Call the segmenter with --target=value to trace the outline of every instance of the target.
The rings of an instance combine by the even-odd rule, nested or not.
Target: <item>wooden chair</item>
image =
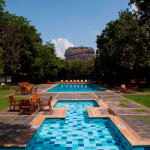
[[[127,93],[131,93],[132,91],[132,85],[128,85],[126,89]]]
[[[10,108],[9,112],[10,110],[11,112],[11,105],[12,107],[13,105],[15,110],[15,106],[20,106],[19,105],[19,101],[18,103],[16,100],[15,101],[13,96],[9,96]]]
[[[115,84],[116,94],[119,90],[119,92],[123,92],[123,88],[121,87],[117,87]]]
[[[32,94],[31,101],[31,102],[35,108],[36,109],[38,109],[38,105],[40,101],[40,94]]]
[[[40,111],[41,111],[43,106],[49,106],[49,111],[52,111],[52,107],[51,103],[52,99],[52,96],[50,96],[50,99],[48,101],[44,100],[40,100],[39,107],[40,107]]]
[[[24,86],[22,86],[20,90],[20,93],[23,95],[28,94],[27,88]]]
[[[38,87],[32,87],[31,90],[31,94],[34,94],[32,93],[37,94],[37,91]]]
[[[29,99],[21,99],[19,105],[20,117],[21,115],[21,114],[22,109],[25,113],[28,108],[30,111],[30,117],[32,113],[32,112],[36,111],[33,109],[35,109],[33,105],[30,101]]]
[[[12,87],[15,89],[16,93],[14,94],[19,94],[20,93],[20,89],[16,87]]]
[[[138,85],[134,86],[136,87],[132,87],[132,91],[134,92],[138,90]]]

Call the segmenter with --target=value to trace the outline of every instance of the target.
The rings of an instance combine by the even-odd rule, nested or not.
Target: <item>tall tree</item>
[[[138,13],[142,22],[143,23],[147,22],[146,21],[150,19],[150,1],[148,0],[130,0],[130,1],[129,5],[133,5],[134,4],[138,9]]]
[[[130,13],[127,9],[126,11],[120,12],[119,15],[119,19],[112,21],[107,24],[107,26],[100,36],[97,36],[97,57],[95,61],[96,65],[96,69],[98,73],[99,74],[104,77],[108,79],[106,80],[111,82],[115,81],[113,77],[114,77],[118,80],[119,79],[123,81],[123,77],[125,81],[128,77],[132,77],[131,72],[133,73],[134,71],[134,75],[139,74],[139,70],[150,65],[150,48],[149,41],[150,37],[149,30],[147,27],[138,25],[138,17],[134,14]]]

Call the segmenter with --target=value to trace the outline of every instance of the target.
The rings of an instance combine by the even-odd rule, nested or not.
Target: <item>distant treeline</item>
[[[0,0],[0,76],[8,75],[13,77],[13,82],[27,81],[34,83],[39,83],[46,82],[46,80],[54,81],[64,79],[88,79],[95,80],[99,82],[110,84],[114,84],[118,83],[127,82],[132,78],[144,78],[148,81],[150,74],[150,21],[149,17],[150,13],[148,8],[146,7],[150,5],[146,0],[141,0],[141,4],[138,0],[131,0],[130,4],[134,3],[139,7],[138,12],[132,13],[127,10],[119,12],[119,18],[114,21],[109,22],[106,26],[101,35],[98,35],[96,40],[97,46],[97,57],[94,59],[90,59],[86,61],[76,61],[78,60],[71,61],[62,59],[57,57],[54,45],[50,42],[46,42],[45,46],[42,43],[42,39],[34,26],[30,25],[30,22],[25,18],[21,16],[17,16],[8,12],[9,11],[4,11],[5,4],[5,0]]]

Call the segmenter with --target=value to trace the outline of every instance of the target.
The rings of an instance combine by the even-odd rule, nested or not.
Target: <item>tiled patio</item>
[[[45,91],[54,86],[56,86],[55,85],[47,85],[39,86],[38,91],[40,94],[40,98],[44,100],[48,100],[51,95],[53,98],[52,103],[53,107],[58,100],[96,100],[101,107],[95,107],[87,108],[88,115],[93,118],[96,117],[110,117],[116,125],[123,124],[127,129],[119,129],[125,136],[129,140],[131,144],[136,145],[136,144],[141,145],[150,145],[150,109],[146,108],[127,99],[120,96],[120,94],[114,92],[116,91],[110,91],[94,92],[65,93],[49,93]],[[13,111],[9,112],[8,109],[0,112],[0,120],[4,120],[4,122],[0,124],[0,146],[25,146],[31,138],[41,124],[45,118],[65,118],[67,110],[67,108],[53,108],[52,113],[46,110],[40,111],[42,112],[37,111],[30,116],[26,114],[20,116],[18,111]],[[111,108],[112,110],[117,116],[114,116],[108,112],[108,108]],[[146,110],[146,112],[138,112],[134,110],[138,108]],[[30,129],[31,126],[37,126],[36,129]],[[124,104],[129,107],[123,107],[119,104]],[[144,117],[135,118],[135,116],[143,116]],[[24,141],[21,137],[25,136]]]

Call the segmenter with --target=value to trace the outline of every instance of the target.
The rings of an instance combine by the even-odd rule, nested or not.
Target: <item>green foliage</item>
[[[134,111],[139,112],[148,112],[144,109],[133,109]]]
[[[129,5],[134,4],[135,4],[135,5],[138,9],[138,14],[140,17],[140,19],[142,22],[143,23],[150,19],[150,1],[148,0],[130,0],[130,1]]]
[[[135,116],[131,116],[134,118],[141,118],[150,117],[150,115],[139,115]]]
[[[97,51],[97,56],[95,60],[96,73],[98,74],[99,78],[103,78],[103,81],[113,83],[121,81],[123,82],[132,77],[133,76],[142,75],[144,69],[150,66],[150,49],[149,40],[150,36],[149,33],[149,29],[146,25],[144,26],[139,26],[139,24],[138,17],[134,14],[131,13],[127,10],[119,13],[119,18],[116,20],[108,23],[106,28],[102,32],[102,34],[97,36],[97,42],[96,40],[98,50]],[[138,71],[141,70],[140,72]]]
[[[121,103],[120,106],[128,108],[126,107],[130,107],[128,105]]]
[[[11,89],[11,85],[7,84],[4,86],[0,85],[0,90],[4,90]]]
[[[121,95],[124,97],[134,101],[140,104],[149,108],[150,108],[150,95]]]

